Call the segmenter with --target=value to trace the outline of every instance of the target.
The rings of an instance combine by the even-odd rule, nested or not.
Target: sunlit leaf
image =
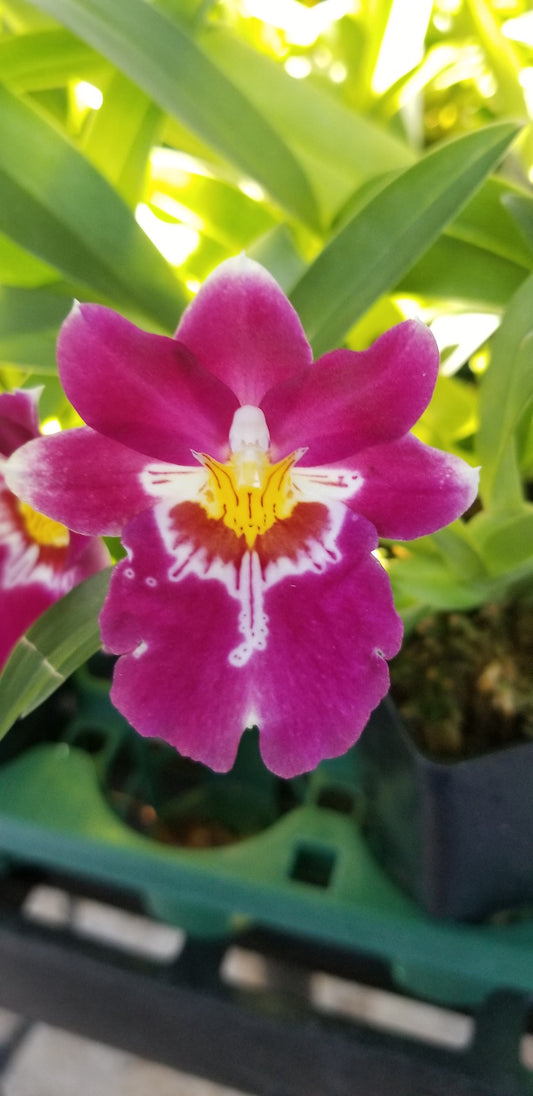
[[[161,123],[161,111],[146,94],[120,73],[114,72],[109,81],[105,83],[102,107],[95,111],[81,142],[81,149],[87,157],[109,181],[128,204],[134,207],[139,200],[145,179],[150,151],[156,139]]]
[[[13,650],[0,675],[0,737],[6,733],[18,717],[26,715],[32,711],[58,688],[69,675],[100,648],[98,618],[109,584],[110,568],[87,579],[45,612],[28,631]]]
[[[499,23],[486,0],[465,0],[469,12],[479,39],[497,81],[497,89],[496,94],[499,99],[501,112],[513,116],[527,118],[528,111],[523,89],[520,83],[519,75],[521,66],[513,44],[503,33]]]
[[[518,131],[516,125],[499,123],[450,142],[433,151],[382,188],[344,227],[319,255],[293,291],[291,298],[302,319],[316,353],[322,353],[339,342],[355,321],[378,296],[392,288],[426,250],[498,162]]]
[[[445,232],[409,270],[400,280],[396,287],[401,293],[447,302],[448,306],[454,302],[476,309],[502,310],[527,276],[528,270],[496,254],[453,237]]]
[[[30,32],[50,29],[53,25],[52,21],[45,13],[38,10],[30,0],[2,0],[2,15],[8,21],[10,29],[13,29],[18,32]]]
[[[533,508],[524,504],[518,513],[505,517],[500,513],[488,513],[480,515],[473,531],[482,551],[485,564],[489,573],[493,576],[501,576],[505,582],[501,594],[508,593],[512,585],[528,577],[531,585],[533,581],[532,574],[533,534]]]
[[[524,267],[529,270],[533,263],[533,253],[526,244],[513,216],[514,203],[528,202],[533,212],[533,201],[525,192],[498,177],[492,177],[487,179],[448,228],[446,232],[454,237],[483,248],[494,255],[498,255]]]
[[[477,450],[482,466],[482,495],[486,504],[497,504],[505,509],[520,504],[518,457],[513,433],[533,399],[533,276],[530,276],[512,299],[501,325],[492,340],[490,365],[482,381],[480,403],[480,427],[477,439]]]
[[[185,301],[180,285],[169,266],[138,226],[128,208],[106,181],[64,137],[38,113],[4,89],[0,88],[0,230],[40,258],[55,266],[67,277],[168,328],[173,327]]]
[[[211,29],[201,38],[206,50],[250,98],[255,105],[274,125],[303,159],[317,190],[321,195],[325,212],[330,219],[353,190],[369,178],[407,166],[415,158],[409,147],[363,116],[355,114],[308,80],[294,80],[274,61],[252,49],[230,32]]]
[[[36,0],[37,7],[48,12],[103,54],[169,113],[174,114],[219,152],[265,186],[271,195],[296,216],[314,225],[317,221],[315,201],[310,187],[290,148],[251,103],[197,45],[189,30],[142,0],[128,0],[127,4],[111,4],[106,0]]]
[[[0,232],[0,283],[5,285],[25,287],[36,286],[57,281],[57,271],[52,267],[38,259],[5,235]]]
[[[98,53],[82,42],[66,29],[57,26],[32,33],[7,36],[0,40],[0,70],[2,82],[18,92],[23,92],[61,87],[70,80],[93,79],[106,73],[110,66]]]
[[[466,384],[454,377],[440,375],[431,402],[416,426],[416,435],[426,443],[449,451],[453,450],[459,440],[467,437],[474,433],[477,425],[477,389],[471,384]]]
[[[506,208],[512,216],[518,227],[522,237],[528,246],[530,256],[533,256],[533,199],[528,195],[508,193],[502,199]]]
[[[231,250],[247,248],[250,242],[270,230],[276,222],[274,215],[266,206],[265,201],[251,199],[243,190],[224,178],[217,178],[209,174],[200,163],[196,169],[193,162],[188,164],[185,157],[173,155],[169,149],[156,150],[151,160],[148,198],[170,215],[173,210],[173,203],[177,202],[176,217],[180,216],[179,206],[183,207],[183,219],[187,224],[187,211],[191,225],[199,224],[212,237]],[[161,194],[173,200],[163,205],[160,198]],[[261,188],[257,188],[259,197]]]

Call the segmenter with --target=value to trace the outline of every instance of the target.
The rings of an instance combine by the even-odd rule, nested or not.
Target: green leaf
[[[55,27],[37,32],[10,36],[0,39],[0,70],[2,82],[18,92],[62,87],[70,80],[93,79],[107,72],[109,64],[93,50],[65,29]]]
[[[410,558],[394,562],[390,570],[390,575],[395,601],[405,602],[413,599],[426,605],[429,610],[467,610],[481,604],[495,594],[498,588],[497,581],[484,578],[474,581],[461,582],[454,574],[443,565],[440,559],[413,554]]]
[[[464,383],[455,377],[440,374],[438,379],[431,402],[416,425],[415,431],[417,436],[427,444],[449,451],[453,450],[458,440],[466,438],[473,434],[477,425],[477,389],[471,384]]]
[[[498,123],[440,146],[386,185],[368,201],[338,233],[310,267],[292,293],[292,301],[299,314],[316,353],[320,354],[339,343],[358,317],[382,294],[392,288],[426,250],[498,162],[520,128],[511,123]]]
[[[161,124],[161,111],[146,94],[120,73],[115,72],[103,88],[104,94],[102,107],[94,112],[81,144],[82,151],[133,209],[139,200],[147,173],[150,151],[155,142]]]
[[[20,247],[5,235],[0,233],[0,284],[11,286],[37,286],[57,281],[57,271],[50,266],[31,255],[24,249]]]
[[[500,514],[483,513],[476,517],[472,533],[476,538],[487,569],[490,574],[505,579],[507,583],[521,581],[526,577],[533,578],[533,507],[523,504],[519,512],[505,519]]]
[[[0,675],[0,738],[6,733],[18,717],[28,715],[59,687],[69,675],[100,648],[98,618],[107,592],[111,570],[108,568],[82,582],[63,598],[50,607],[31,627],[13,650]]]
[[[18,32],[25,31],[31,32],[49,28],[53,22],[46,15],[38,11],[33,3],[28,0],[1,0],[2,15],[6,21],[10,30],[14,30]]]
[[[201,40],[206,51],[252,101],[256,107],[276,128],[304,162],[327,217],[331,218],[352,192],[368,179],[406,166],[413,161],[413,154],[405,144],[368,119],[351,111],[340,102],[308,80],[293,80],[276,62],[253,49],[230,32],[219,28],[205,33]]]
[[[526,94],[520,79],[523,63],[513,42],[504,34],[501,26],[490,6],[485,0],[466,0],[476,34],[496,79],[496,90],[493,98],[494,108],[500,116],[522,118],[526,123],[530,114]],[[528,172],[533,154],[533,134],[530,124],[523,129],[515,150],[523,165],[524,173]]]
[[[465,0],[480,42],[491,66],[497,81],[497,88],[495,96],[501,114],[521,116],[527,119],[528,111],[524,91],[519,79],[521,66],[520,61],[513,44],[503,33],[499,23],[485,0]]]
[[[183,292],[171,269],[136,223],[131,212],[107,182],[62,135],[38,113],[4,89],[0,88],[0,230],[43,260],[53,265],[69,278],[168,329],[173,328],[185,303]]]
[[[107,0],[36,0],[37,7],[48,12],[104,55],[169,113],[174,114],[211,146],[243,171],[259,181],[273,197],[297,217],[316,227],[317,221],[316,203],[307,179],[288,145],[192,38],[189,31],[143,0],[128,0],[127,4],[111,3]]]
[[[189,221],[194,227],[199,217],[208,234],[232,252],[247,248],[253,240],[264,234],[277,223],[273,215],[263,202],[254,201],[232,182],[203,173],[202,164],[195,170],[195,164],[185,168],[178,152],[174,163],[171,151],[164,149],[161,155],[155,154],[150,165],[149,200],[157,207],[159,193],[171,197],[185,209],[183,219],[186,224],[188,211]]]
[[[503,196],[502,200],[505,207],[509,211],[517,225],[523,238],[526,242],[531,253],[533,253],[533,199],[528,195],[510,193]]]
[[[45,290],[0,287],[0,360],[11,365],[42,375],[55,375],[57,371],[55,350],[58,329],[71,308],[71,299]]]
[[[448,308],[453,301],[476,309],[503,310],[528,273],[527,269],[485,249],[452,237],[445,232],[396,284],[395,289],[404,294],[445,301]]]
[[[58,328],[70,310],[71,301],[64,296],[46,290],[0,287],[0,337],[8,337],[23,334],[39,333],[45,330]]]
[[[447,233],[458,239],[468,242],[509,260],[528,269],[532,267],[532,251],[526,244],[512,214],[512,206],[515,201],[519,203],[525,199],[533,208],[533,202],[525,192],[497,177],[487,179],[449,227]]]
[[[520,503],[518,467],[514,432],[533,398],[533,274],[525,282],[512,299],[501,325],[492,340],[490,363],[481,385],[480,404],[480,425],[477,440],[477,450],[482,466],[481,491],[485,506],[498,505],[507,508],[514,502]],[[509,496],[512,486],[514,499]]]

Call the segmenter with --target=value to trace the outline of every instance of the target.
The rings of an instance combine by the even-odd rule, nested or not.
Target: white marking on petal
[[[129,579],[133,579],[135,576],[135,572],[133,568],[129,567],[124,570],[124,576]]]
[[[157,585],[157,580],[152,576],[148,576],[145,580],[146,585],[152,588],[156,587]]]
[[[141,487],[149,494],[170,504],[177,504],[184,501],[195,501],[208,480],[208,474],[204,467],[188,467],[162,463],[147,465],[140,474]]]
[[[155,507],[154,512],[165,547],[174,561],[168,572],[169,580],[178,582],[191,575],[201,579],[214,579],[223,583],[231,597],[239,602],[238,627],[244,641],[231,651],[228,657],[231,666],[242,667],[247,663],[254,652],[264,650],[268,641],[269,619],[264,607],[265,594],[270,588],[286,578],[311,572],[322,573],[342,558],[336,543],[347,513],[342,503],[333,502],[326,506],[329,520],[319,539],[310,534],[293,557],[283,556],[269,562],[263,571],[258,553],[254,550],[245,552],[239,559],[227,561],[209,555],[207,547],[197,544],[187,535],[180,536],[180,531],[171,518],[171,511],[163,504]]]
[[[139,643],[132,653],[134,658],[139,658],[147,652],[149,644],[144,640],[139,642]]]
[[[338,503],[333,503],[327,506],[329,520],[328,525],[320,540],[315,537],[311,537],[303,542],[295,558],[282,556],[268,563],[264,575],[265,588],[269,588],[287,577],[311,572],[322,573],[330,566],[339,562],[342,557],[336,543],[346,516],[346,511],[343,505]]]
[[[241,563],[239,582],[239,597],[241,608],[239,615],[239,630],[244,639],[242,643],[229,654],[229,663],[236,667],[242,667],[256,650],[265,650],[268,636],[268,618],[264,610],[263,597],[265,588],[259,558],[256,551],[244,553]]]
[[[363,485],[364,479],[360,472],[348,469],[304,468],[297,467],[293,469],[292,474],[293,485],[298,487],[304,497],[328,503],[333,500],[342,501],[353,498]]]

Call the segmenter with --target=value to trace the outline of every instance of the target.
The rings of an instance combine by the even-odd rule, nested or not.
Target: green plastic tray
[[[464,925],[432,920],[389,880],[373,858],[360,831],[357,747],[337,761],[323,763],[310,778],[280,783],[262,768],[252,735],[246,736],[233,773],[219,777],[179,758],[168,747],[139,738],[108,703],[106,683],[83,673],[61,704],[11,730],[0,750],[0,868],[7,872],[14,863],[35,865],[137,892],[148,912],[195,935],[217,936],[236,932],[255,924],[371,954],[389,962],[397,983],[433,1000],[474,1005],[491,991],[502,987],[530,991],[533,986],[533,921],[526,918],[509,924]],[[151,816],[150,800],[176,823],[190,814],[196,819],[220,807],[225,827],[241,827],[241,839],[220,847],[200,849],[166,844],[134,828],[127,820],[134,805]]]

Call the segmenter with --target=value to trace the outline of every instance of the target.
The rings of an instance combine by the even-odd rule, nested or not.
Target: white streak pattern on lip
[[[337,541],[346,513],[342,502],[356,493],[363,481],[359,473],[346,469],[302,468],[292,467],[290,471],[292,485],[301,503],[318,502],[327,509],[328,520],[317,536],[310,530],[299,545],[295,545],[291,556],[278,556],[264,564],[252,541],[243,553],[235,537],[235,559],[226,560],[213,553],[212,545],[206,540],[204,544],[188,531],[179,532],[179,503],[192,502],[202,506],[202,492],[208,480],[208,469],[202,465],[190,468],[154,462],[142,471],[141,482],[145,491],[159,499],[154,508],[154,514],[163,544],[174,561],[167,572],[171,582],[179,582],[191,574],[200,579],[215,579],[223,584],[231,597],[239,603],[238,628],[243,640],[227,656],[233,667],[244,667],[254,653],[266,649],[269,633],[269,623],[264,603],[267,590],[288,577],[309,572],[321,573],[340,560]],[[239,458],[248,476],[257,463],[257,475],[263,475],[263,466],[269,466],[268,451],[271,438],[262,409],[252,405],[242,405],[235,413],[230,430],[229,444],[232,455],[228,469],[235,467],[235,475],[239,475]],[[296,462],[307,451],[301,448],[293,455]],[[202,455],[192,452],[193,457],[202,462]],[[171,516],[175,506],[178,510],[175,521]],[[255,481],[247,485],[254,489]]]
[[[178,582],[191,575],[201,579],[216,579],[225,586],[229,595],[239,603],[238,627],[244,640],[229,653],[230,665],[241,667],[247,663],[254,652],[264,650],[268,641],[268,616],[264,607],[265,594],[271,587],[287,578],[306,573],[322,573],[342,558],[336,543],[347,512],[342,504],[334,502],[324,506],[328,515],[326,527],[321,531],[320,538],[312,534],[306,537],[292,557],[281,556],[269,561],[263,568],[257,551],[246,551],[228,562],[207,552],[209,546],[194,542],[189,533],[180,536],[179,524],[171,518],[171,511],[162,502],[154,511],[159,531],[166,549],[174,560],[168,572],[169,581]]]

